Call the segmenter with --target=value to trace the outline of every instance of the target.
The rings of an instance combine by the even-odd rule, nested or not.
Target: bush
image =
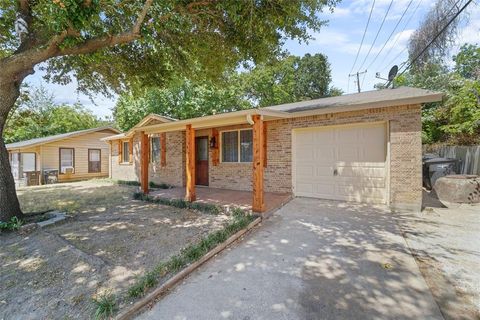
[[[18,230],[24,223],[24,222],[16,217],[12,217],[9,222],[1,222],[0,220],[0,229],[3,230],[7,230],[11,231]]]

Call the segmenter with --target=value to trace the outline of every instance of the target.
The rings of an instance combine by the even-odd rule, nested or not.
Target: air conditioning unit
[[[74,167],[63,167],[62,170],[62,174],[74,174],[75,170]]]

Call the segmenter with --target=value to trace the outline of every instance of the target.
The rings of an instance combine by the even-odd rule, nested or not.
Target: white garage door
[[[299,196],[372,203],[386,203],[386,128],[384,124],[371,124],[373,125],[344,126],[320,128],[297,129],[293,131],[293,175],[294,195]]]

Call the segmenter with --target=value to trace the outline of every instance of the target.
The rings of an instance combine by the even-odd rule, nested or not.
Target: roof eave
[[[427,95],[423,95],[425,96],[407,98],[383,101],[363,103],[340,106],[339,105],[309,110],[301,111],[292,111],[288,113],[293,117],[297,117],[314,115],[318,115],[330,113],[346,112],[351,111],[363,110],[367,109],[388,107],[406,105],[411,105],[428,103],[441,101],[443,97],[443,93],[436,93],[438,92]]]
[[[6,149],[9,150],[19,150],[27,148],[31,148],[51,143],[62,140],[80,136],[87,134],[96,132],[104,130],[111,130],[115,132],[120,133],[121,131],[110,126],[107,126],[103,127],[96,128],[89,130],[85,130],[85,132],[81,132],[77,134],[73,134],[69,136],[61,137],[53,139],[47,141],[43,141],[25,145],[23,146],[13,146],[13,147],[6,145]]]

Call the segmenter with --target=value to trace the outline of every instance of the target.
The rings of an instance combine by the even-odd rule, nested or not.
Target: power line
[[[398,76],[400,76],[404,74],[423,54],[448,27],[465,9],[473,0],[468,0],[465,4],[448,22],[435,36],[425,47],[413,60],[409,62],[407,66]]]
[[[397,22],[394,28],[390,34],[380,50],[376,55],[372,61],[368,66],[366,69],[368,70],[375,62],[379,56],[386,46],[388,42],[391,38],[400,24],[404,17],[406,13],[410,7],[413,1],[414,0],[410,0],[407,6],[403,12],[400,18]]]
[[[358,70],[362,69],[362,68],[366,61],[370,53],[374,46],[379,34],[380,34],[382,28],[390,10],[393,3],[393,0],[391,0],[391,1],[386,12],[381,24],[374,39],[374,40],[371,45],[368,52],[363,61],[361,65],[358,69]]]
[[[364,41],[367,30],[369,25],[374,7],[375,3],[375,0],[373,0],[373,2],[370,11],[366,26],[363,34],[360,46],[358,50],[353,64],[350,73],[349,71],[350,75],[354,69],[355,66]]]
[[[395,42],[394,40],[393,44],[387,52],[383,57],[382,61],[378,64],[380,65],[383,65],[388,56],[395,46],[400,38],[400,35],[406,30],[408,25],[415,15],[422,2],[422,0],[419,0],[417,5],[410,16],[400,32],[396,38],[395,36]],[[381,70],[383,70],[387,68],[392,64],[390,62],[386,67]],[[394,60],[396,60],[397,56]],[[402,52],[405,51],[404,49]]]

